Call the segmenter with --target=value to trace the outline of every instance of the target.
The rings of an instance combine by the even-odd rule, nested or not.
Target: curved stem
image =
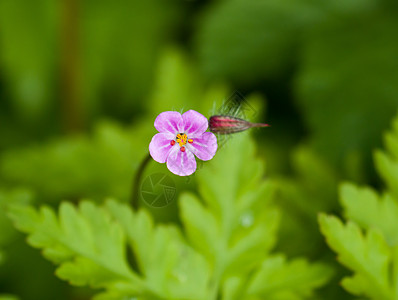
[[[151,159],[151,157],[149,153],[148,153],[146,157],[141,161],[141,163],[133,180],[133,187],[131,201],[132,207],[136,210],[138,209],[139,205],[139,187],[143,173],[147,165]]]

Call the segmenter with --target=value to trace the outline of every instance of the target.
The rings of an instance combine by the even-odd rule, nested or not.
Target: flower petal
[[[208,121],[206,117],[205,117],[201,114],[193,110],[188,110],[190,111],[185,112],[182,116],[184,126],[183,131],[185,133],[190,137],[194,137],[202,134],[207,130],[208,126]]]
[[[165,133],[157,133],[152,139],[149,145],[149,150],[150,154],[154,160],[160,163],[165,163],[169,154],[169,153],[173,146],[169,143],[173,140],[174,136],[167,132]]]
[[[160,132],[167,132],[171,133],[175,136],[177,133],[181,132],[183,123],[183,119],[180,113],[175,111],[167,111],[159,114],[155,120],[154,125],[156,129]]]
[[[209,160],[213,158],[217,150],[218,145],[217,144],[217,139],[215,135],[213,133],[209,132],[205,132],[201,137],[197,138],[193,138],[193,142],[191,143],[187,143],[188,149],[192,152],[200,159],[205,161]]]
[[[180,147],[174,147],[170,152],[167,158],[167,166],[170,171],[175,174],[181,176],[186,176],[190,175],[195,172],[196,168],[196,161],[194,156],[192,152],[187,149],[186,150],[185,152],[180,151]]]

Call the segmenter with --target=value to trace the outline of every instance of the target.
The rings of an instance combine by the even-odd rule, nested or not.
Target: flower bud
[[[209,128],[211,132],[221,134],[229,134],[243,131],[253,127],[268,127],[268,124],[258,123],[252,123],[248,121],[236,117],[221,115],[217,115],[209,117]]]

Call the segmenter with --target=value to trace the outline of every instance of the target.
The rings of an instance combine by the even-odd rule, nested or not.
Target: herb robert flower
[[[180,176],[187,176],[193,174],[197,168],[195,156],[202,160],[206,161],[213,158],[217,150],[217,138],[212,132],[206,132],[208,125],[208,119],[201,114],[193,110],[189,110],[181,115],[178,111],[168,111],[160,113],[157,117],[154,123],[155,128],[159,131],[152,139],[149,146],[149,150],[150,154],[154,160],[160,163],[166,163],[169,170],[173,173]]]

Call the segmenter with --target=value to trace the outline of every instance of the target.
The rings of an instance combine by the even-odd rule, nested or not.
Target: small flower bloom
[[[155,128],[159,131],[152,139],[149,146],[149,150],[150,154],[154,160],[160,163],[166,163],[169,170],[173,173],[180,176],[188,176],[195,172],[196,168],[196,161],[195,156],[202,160],[206,161],[213,158],[217,149],[217,139],[213,133],[206,131],[208,127],[208,119],[194,110],[190,110],[181,115],[179,112],[171,111],[162,112],[158,115],[154,123]]]
[[[240,132],[248,129],[254,127],[268,127],[268,124],[260,123],[253,123],[236,117],[220,115],[210,116],[209,123],[210,131],[214,133],[223,134],[228,134]]]

